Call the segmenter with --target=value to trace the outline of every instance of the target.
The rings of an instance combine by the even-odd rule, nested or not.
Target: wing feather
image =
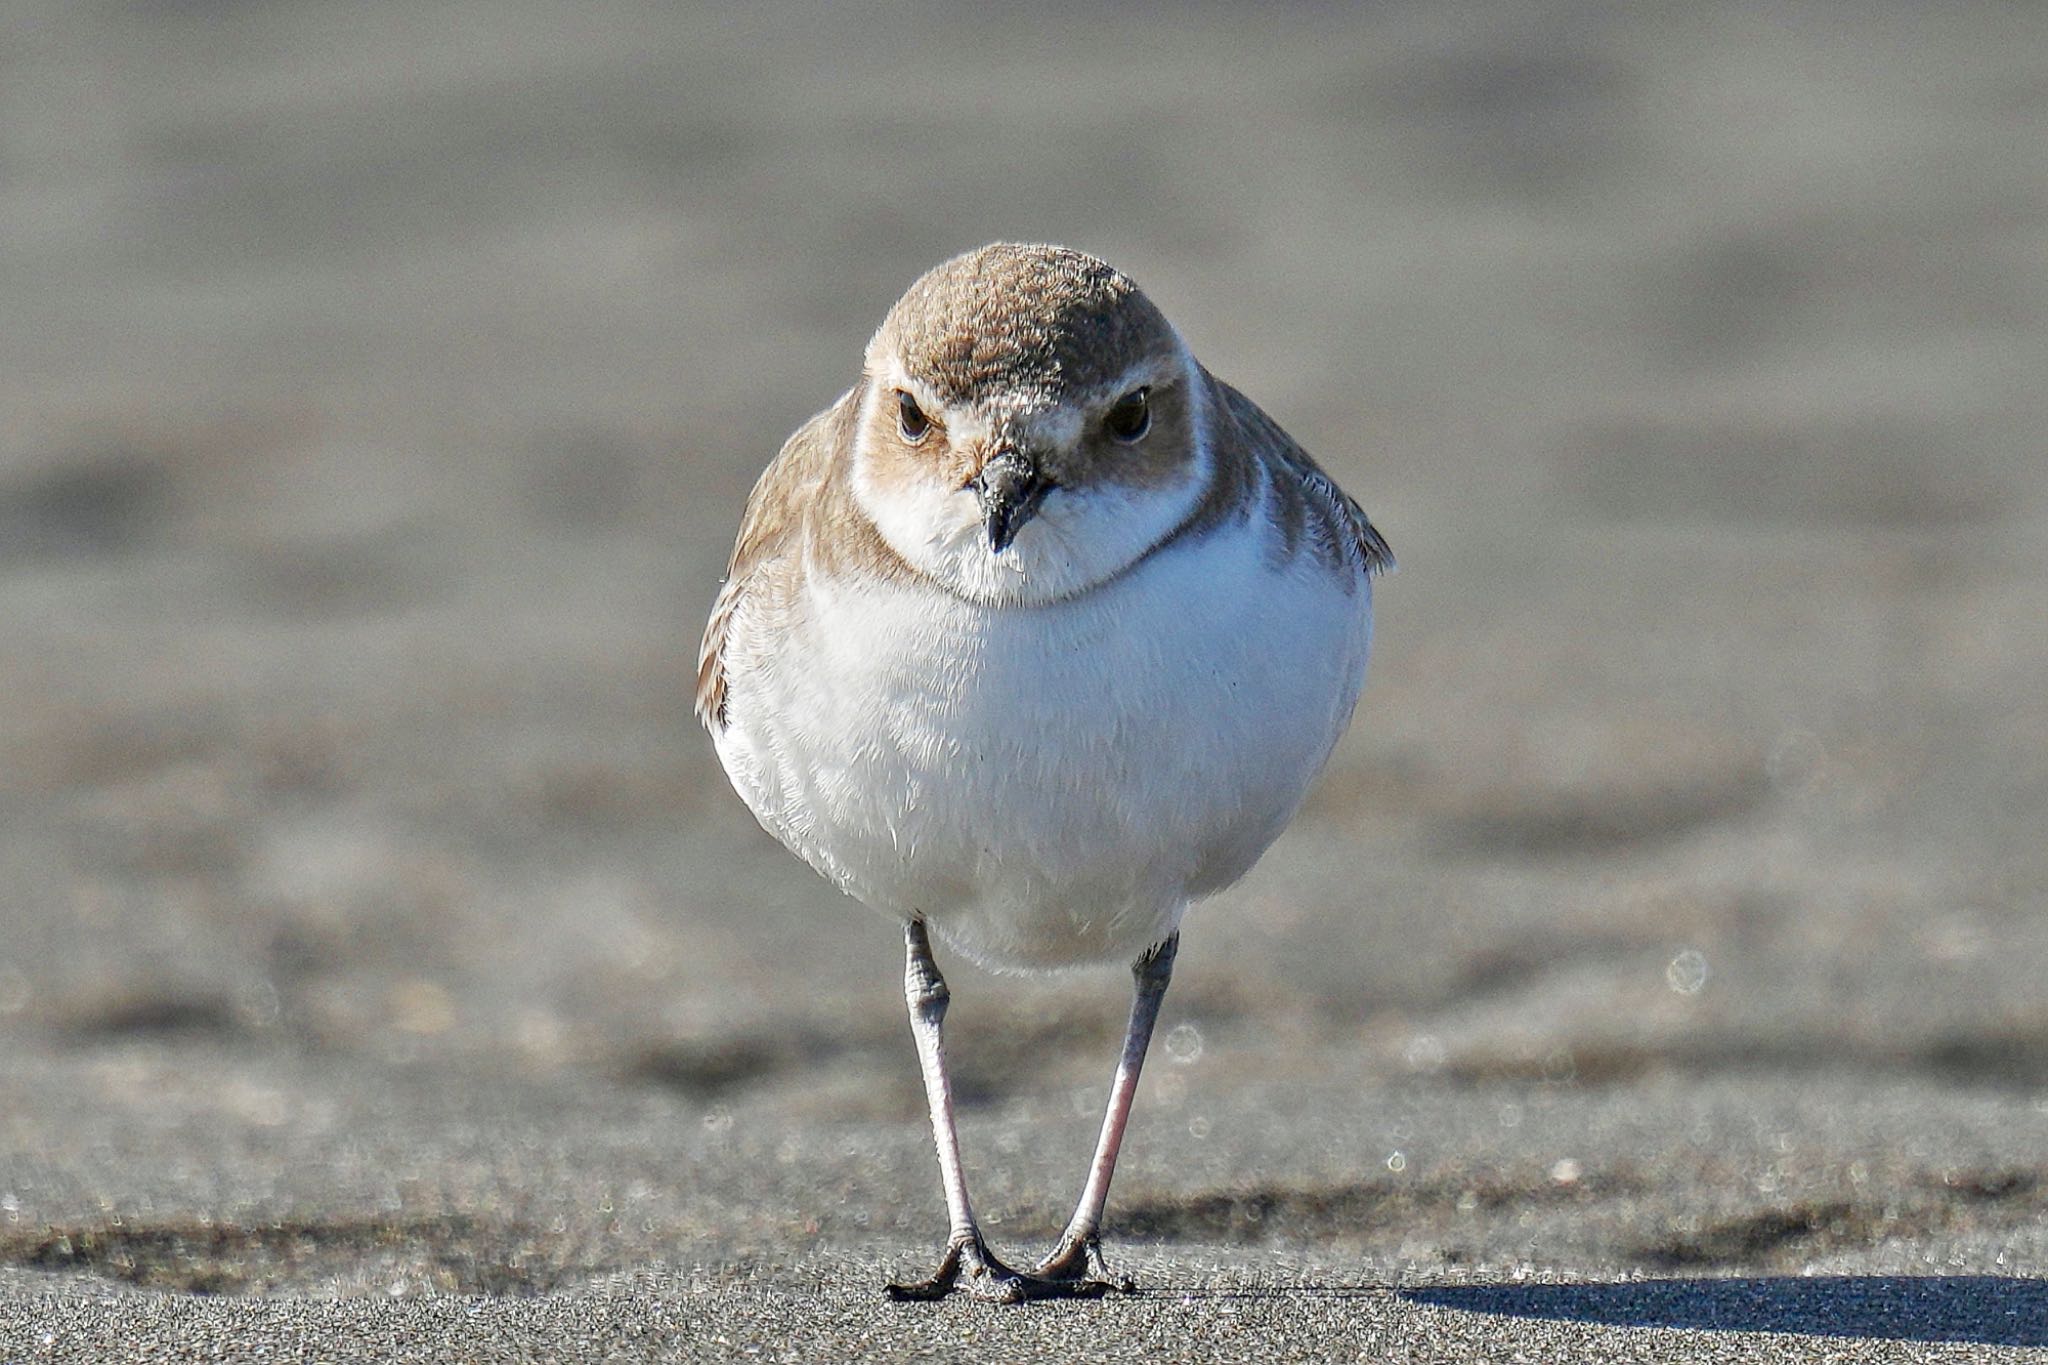
[[[1360,507],[1275,420],[1249,398],[1227,383],[1212,379],[1225,417],[1241,443],[1239,453],[1246,461],[1266,467],[1270,487],[1278,496],[1270,510],[1289,549],[1306,540],[1321,553],[1339,555],[1368,577],[1394,568],[1394,559],[1388,544]]]
[[[721,731],[727,721],[728,693],[726,654],[732,627],[741,606],[766,569],[802,551],[806,518],[829,503],[842,465],[841,447],[849,435],[857,390],[851,390],[830,407],[811,418],[790,437],[764,471],[748,498],[739,533],[700,646],[695,697],[695,714],[708,730]]]

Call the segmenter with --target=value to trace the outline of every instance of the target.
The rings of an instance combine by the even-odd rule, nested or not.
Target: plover
[[[929,1279],[888,1287],[896,1298],[935,1298],[954,1290],[1006,1302],[1128,1289],[1105,1270],[1098,1241],[1108,1189],[1187,906],[1241,878],[1288,823],[1348,723],[1364,679],[1371,634],[1371,577],[1392,563],[1386,543],[1359,508],[1261,408],[1199,365],[1174,327],[1128,277],[1094,257],[1056,246],[994,244],[947,261],[914,282],[869,342],[859,382],[790,437],[753,490],[703,642],[695,703],[733,785],[764,827],[842,890],[904,925],[907,996],[951,1225],[942,1260]],[[967,959],[998,971],[1032,972],[1114,960],[1134,963],[1135,1000],[1094,1158],[1075,1212],[1054,1251],[1029,1272],[1006,1267],[988,1248],[968,1197],[940,1034],[950,994],[931,953],[934,934]]]

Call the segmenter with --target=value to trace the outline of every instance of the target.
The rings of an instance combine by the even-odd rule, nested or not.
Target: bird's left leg
[[[1136,1288],[1130,1278],[1111,1275],[1104,1263],[1099,1240],[1103,1212],[1140,1074],[1177,952],[1177,932],[1144,955],[1133,966],[1135,994],[1123,1049],[1112,1085],[1108,1106],[1086,1185],[1074,1213],[1054,1251],[1033,1273],[1047,1280],[1099,1282],[1129,1293]]]

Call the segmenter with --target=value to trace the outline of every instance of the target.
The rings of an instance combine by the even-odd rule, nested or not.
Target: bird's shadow
[[[2048,1280],[1993,1276],[1816,1276],[1665,1279],[1607,1283],[1491,1284],[1408,1288],[1396,1292],[1409,1301],[1473,1312],[1619,1326],[1774,1332],[1847,1338],[2021,1346],[2048,1346]]]

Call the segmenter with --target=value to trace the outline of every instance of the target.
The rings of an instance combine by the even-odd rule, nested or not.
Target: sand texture
[[[2048,1345],[2048,15],[2019,4],[954,7],[15,0],[0,39],[0,1362],[794,1359],[1978,1360]],[[1215,371],[1258,398],[1361,499],[1397,550],[1360,717],[1296,825],[1245,883],[1192,913],[1110,1212],[1110,1252],[1145,1288],[1104,1304],[891,1306],[879,1284],[928,1269],[944,1226],[890,924],[835,894],[753,825],[689,716],[695,647],[748,486],[786,433],[853,382],[863,342],[908,280],[949,253],[998,237],[1069,241],[1134,273]],[[946,959],[970,1177],[999,1248],[1040,1249],[1076,1195],[1128,1001],[1124,972],[1000,980]]]

